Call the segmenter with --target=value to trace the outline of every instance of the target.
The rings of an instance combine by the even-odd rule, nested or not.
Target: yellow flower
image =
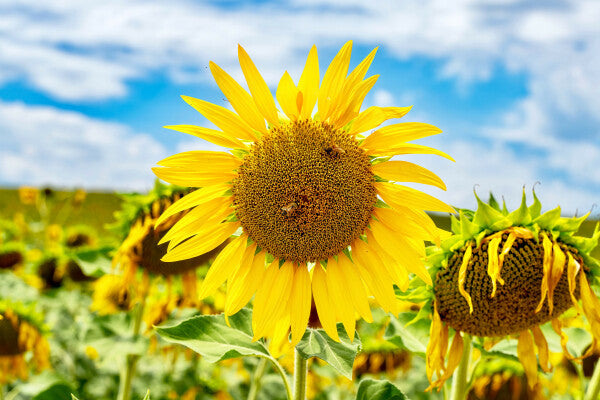
[[[600,236],[598,227],[590,239],[573,235],[587,216],[576,218],[560,218],[560,207],[541,215],[541,205],[534,192],[534,205],[527,207],[524,193],[520,209],[509,213],[504,206],[502,210],[492,196],[488,205],[477,198],[478,210],[474,213],[467,211],[461,212],[460,219],[452,221],[454,235],[442,242],[441,247],[432,251],[429,258],[436,276],[432,294],[434,298],[430,339],[427,350],[427,374],[432,387],[440,388],[459,363],[463,349],[462,332],[476,337],[489,338],[488,342],[492,345],[507,335],[518,339],[517,352],[531,389],[535,389],[538,384],[538,355],[540,368],[547,373],[551,368],[548,345],[540,326],[548,321],[560,337],[564,353],[571,359],[567,346],[568,337],[562,330],[562,314],[573,306],[586,316],[593,339],[592,345],[583,357],[600,350],[600,304],[588,282],[598,274],[599,264],[590,255]],[[455,331],[454,338],[448,352],[449,327]]]
[[[96,311],[101,315],[106,315],[129,310],[131,306],[131,295],[127,287],[120,276],[108,274],[103,276],[93,283],[94,289],[92,300],[91,310]]]
[[[32,187],[27,186],[19,187],[18,192],[19,198],[22,204],[27,205],[36,205],[39,195],[39,189]]]
[[[49,344],[43,336],[41,325],[31,311],[19,304],[15,304],[0,300],[0,384],[10,383],[18,379],[25,380],[28,376],[29,367],[35,368],[38,372],[49,367]]]
[[[404,116],[411,107],[370,107],[361,112],[361,104],[379,76],[364,78],[375,54],[375,49],[348,75],[352,41],[343,46],[326,71],[321,82],[316,46],[311,49],[297,86],[286,71],[279,83],[276,97],[282,112],[278,110],[268,87],[245,50],[239,45],[239,60],[250,94],[215,63],[209,63],[213,76],[235,111],[187,96],[182,98],[220,129],[216,130],[190,125],[170,126],[166,128],[191,134],[232,150],[228,152],[194,151],[177,154],[159,162],[154,171],[159,178],[178,185],[202,188],[178,201],[161,216],[159,223],[184,210],[192,209],[160,241],[169,243],[165,262],[185,260],[215,248],[241,228],[239,235],[220,252],[200,287],[200,297],[207,297],[228,280],[225,315],[233,315],[254,296],[253,329],[255,339],[269,335],[277,342],[291,330],[292,343],[298,343],[306,328],[313,298],[323,327],[332,338],[337,339],[336,321],[342,321],[351,339],[354,334],[355,312],[368,321],[372,320],[367,297],[373,295],[385,311],[396,312],[398,307],[393,284],[407,288],[409,272],[431,284],[431,278],[421,261],[425,251],[423,240],[440,241],[440,232],[423,210],[453,212],[452,208],[433,197],[394,182],[418,182],[446,189],[441,179],[426,169],[406,161],[389,161],[391,156],[413,153],[427,153],[450,157],[435,149],[407,142],[442,132],[438,128],[424,123],[398,123],[378,128],[383,122]],[[376,130],[365,138],[361,133]]]

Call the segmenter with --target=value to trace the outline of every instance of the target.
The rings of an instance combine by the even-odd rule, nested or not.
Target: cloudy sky
[[[414,106],[404,120],[427,122],[440,127],[445,133],[419,142],[451,153],[457,163],[433,156],[406,156],[438,173],[447,183],[448,191],[426,190],[457,206],[474,206],[473,187],[484,197],[490,190],[516,207],[523,185],[529,192],[534,184],[547,209],[560,204],[566,214],[587,213],[600,200],[600,23],[600,1],[407,0],[399,1],[330,0],[246,1],[138,0],[12,0],[0,2],[0,186],[37,185],[81,186],[91,189],[144,190],[153,184],[150,168],[160,159],[181,150],[215,148],[203,141],[161,128],[173,124],[211,125],[178,97],[183,94],[227,105],[211,77],[208,64],[211,59],[237,78],[242,75],[236,60],[238,42],[245,47],[273,89],[286,69],[297,80],[310,46],[317,44],[322,72],[344,42],[354,40],[352,65],[356,65],[373,47],[380,47],[369,73],[381,75],[365,105]]]

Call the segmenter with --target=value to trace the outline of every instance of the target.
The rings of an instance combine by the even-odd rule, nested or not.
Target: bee
[[[325,151],[329,156],[334,157],[335,157],[341,154],[345,154],[345,150],[335,144],[330,145],[332,146],[326,148]]]
[[[282,212],[284,216],[290,216],[294,214],[298,207],[298,206],[296,202],[292,202],[287,205],[281,208]]]

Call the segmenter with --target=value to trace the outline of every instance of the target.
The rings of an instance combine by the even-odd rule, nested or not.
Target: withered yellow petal
[[[534,342],[529,330],[525,330],[520,333],[518,340],[517,349],[518,357],[524,369],[527,379],[529,388],[533,388],[536,384],[538,380],[537,369],[537,360],[534,349]]]
[[[502,278],[500,274],[498,251],[499,244],[501,240],[501,237],[494,237],[488,244],[488,261],[487,272],[492,282],[493,289],[492,290],[491,297],[495,296],[497,288],[497,282],[504,284],[504,280]]]
[[[461,265],[459,269],[458,284],[459,291],[464,298],[467,302],[469,306],[469,311],[472,315],[473,311],[473,306],[472,299],[469,293],[464,289],[464,285],[466,280],[466,274],[468,265],[471,259],[472,253],[472,245],[468,244],[465,252],[463,258]]]

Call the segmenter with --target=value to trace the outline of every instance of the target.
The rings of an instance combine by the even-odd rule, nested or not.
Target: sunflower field
[[[408,154],[427,154],[455,161],[449,154],[413,141],[442,133],[438,127],[422,122],[398,122],[412,107],[360,107],[379,76],[366,77],[376,49],[350,70],[352,41],[348,41],[321,73],[315,45],[309,50],[303,70],[296,82],[286,71],[274,96],[244,47],[238,46],[238,59],[247,90],[214,62],[209,65],[213,77],[232,109],[187,96],[182,99],[219,129],[177,124],[167,128],[222,147],[222,151],[191,150],[156,161],[154,189],[141,193],[105,193],[30,187],[0,190],[0,400],[173,399],[385,400],[390,399],[597,399],[600,393],[600,301],[595,292],[600,278],[600,227],[586,216],[564,217],[558,207],[542,213],[542,199],[524,189],[520,206],[512,210],[491,195],[483,201],[476,192],[477,209],[456,208],[403,183],[423,184],[447,190],[445,183],[434,173],[402,158]]]

